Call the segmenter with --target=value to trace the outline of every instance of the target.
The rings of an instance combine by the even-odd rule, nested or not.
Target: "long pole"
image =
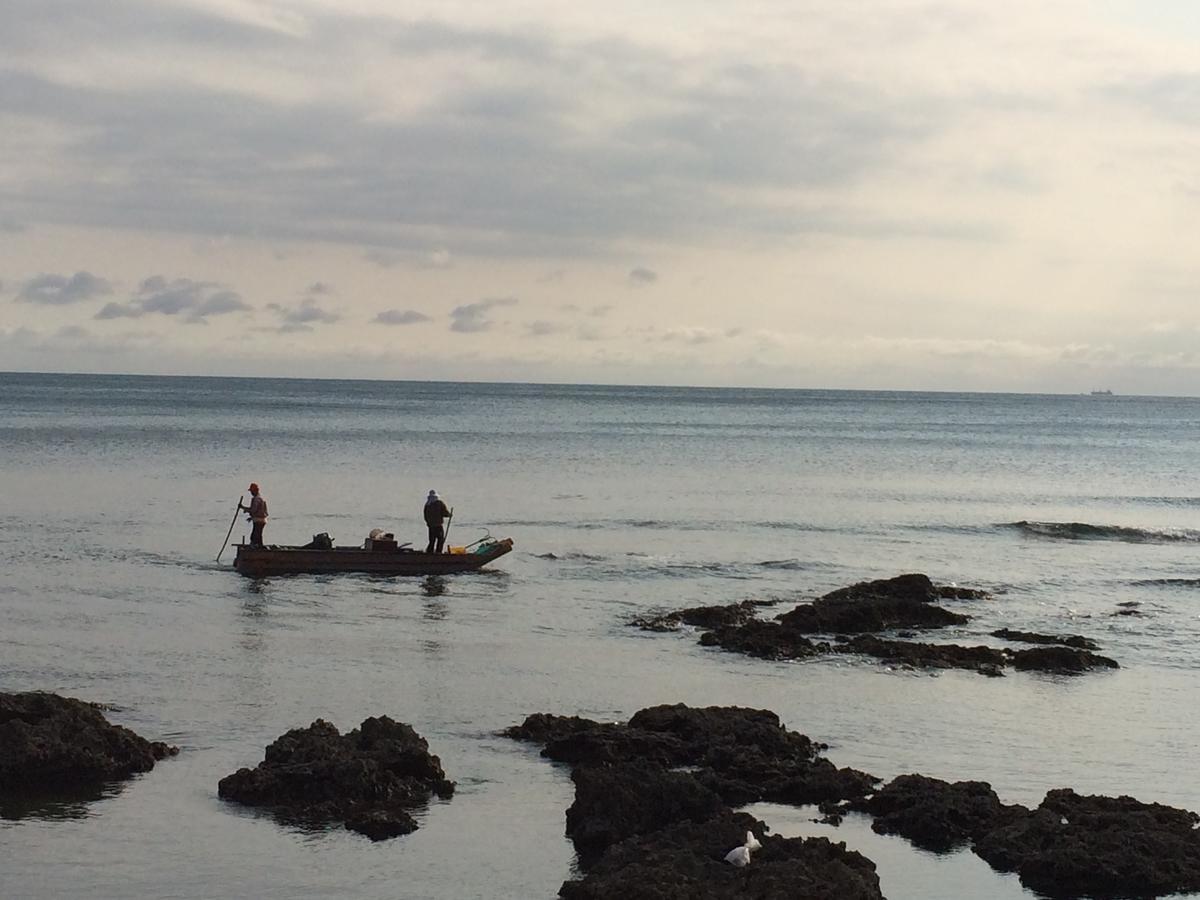
[[[454,507],[450,507],[449,514],[443,540],[446,547],[448,547],[448,538],[450,527],[452,523],[454,511]]]
[[[219,562],[222,554],[227,545],[238,516],[242,509],[242,502],[244,495],[240,495],[237,507],[234,513],[227,535],[217,556],[215,561]]]

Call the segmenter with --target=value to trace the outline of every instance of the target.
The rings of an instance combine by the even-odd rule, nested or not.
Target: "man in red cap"
[[[250,483],[249,488],[251,495],[251,500],[248,506],[244,506],[239,502],[239,509],[247,511],[249,521],[253,523],[250,544],[254,547],[263,547],[263,532],[268,516],[266,500],[259,494],[259,487],[257,483]]]

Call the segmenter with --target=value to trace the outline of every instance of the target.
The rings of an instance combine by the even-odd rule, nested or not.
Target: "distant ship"
[[[1094,390],[1090,392],[1090,396],[1113,396],[1113,391],[1108,389],[1102,390]]]

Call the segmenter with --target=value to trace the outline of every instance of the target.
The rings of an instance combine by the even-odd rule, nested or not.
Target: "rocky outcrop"
[[[771,660],[798,660],[834,653],[868,655],[894,665],[918,668],[963,668],[991,676],[1001,676],[1006,668],[1071,675],[1096,669],[1120,667],[1114,660],[1094,653],[1095,643],[1078,635],[1057,636],[1001,629],[991,633],[996,637],[1040,645],[1031,648],[1015,649],[908,641],[882,637],[880,632],[912,638],[912,629],[934,629],[967,623],[968,617],[936,605],[941,599],[978,599],[988,594],[971,588],[936,585],[924,574],[906,574],[894,578],[864,582],[834,591],[814,601],[799,605],[770,622],[754,617],[755,604],[749,601],[726,607],[702,607],[632,623],[651,630],[666,630],[676,614],[681,622],[694,613],[693,623],[710,629],[700,635],[700,644]],[[827,641],[812,640],[813,634],[831,636]]]
[[[1119,668],[1118,663],[1110,658],[1084,650],[1060,646],[1046,646],[1012,651],[1008,652],[1014,668],[1027,671],[1038,671],[1061,674],[1076,674],[1099,668]]]
[[[1156,897],[1175,893],[1200,891],[1200,818],[1195,813],[1158,804],[1142,803],[1129,797],[1082,796],[1067,788],[1049,792],[1038,809],[981,837],[974,851],[999,871],[1015,871],[1025,887],[1055,897]]]
[[[767,900],[882,900],[876,867],[868,858],[824,838],[785,838],[767,835],[765,825],[747,814],[727,811],[701,822],[683,821],[648,834],[637,835],[615,845],[588,869],[585,878],[564,882],[558,895],[567,900],[671,900],[739,900],[750,897]],[[747,831],[754,833],[762,848],[754,850],[751,864],[737,869],[724,861],[725,853],[742,842]]]
[[[836,652],[862,654],[877,658],[890,664],[923,668],[957,668],[973,670],[989,676],[999,676],[1009,661],[1005,651],[983,646],[966,647],[952,644],[937,644],[905,641],[885,640],[873,635],[859,635],[851,640],[836,646]]]
[[[429,754],[427,742],[408,725],[385,717],[366,719],[360,727],[342,736],[334,725],[319,719],[307,728],[290,730],[266,748],[264,761],[254,769],[244,768],[220,780],[218,791],[221,798],[269,810],[283,821],[311,823],[341,822],[350,829],[379,840],[411,832],[418,826],[408,811],[426,804],[435,795],[446,799],[453,794],[454,784],[446,779],[438,757]]]
[[[159,742],[149,742],[127,728],[109,723],[97,706],[79,700],[41,692],[0,693],[0,792],[36,793],[40,790],[59,790],[68,785],[82,786],[120,779],[152,769],[156,761],[177,753],[178,749]]]
[[[934,603],[942,596],[927,576],[922,574],[907,574],[888,579],[863,582],[831,592],[808,604],[803,604],[776,618],[786,628],[805,633],[850,634],[874,632],[897,628],[936,628],[966,623],[970,617],[944,609]]]
[[[635,714],[627,724],[583,723],[589,721],[536,715],[504,733],[519,738],[532,733],[545,734],[543,756],[575,766],[649,763],[664,768],[687,767],[692,777],[733,806],[761,800],[795,803],[811,803],[860,797],[871,791],[879,779],[853,769],[839,768],[820,754],[825,747],[783,727],[774,712],[737,707],[690,707],[679,704],[650,707]]]
[[[1050,635],[1002,628],[991,632],[992,636],[1006,640],[1043,645],[1061,645],[1083,650],[1095,651],[1099,648],[1096,642],[1079,635]]]
[[[950,783],[916,774],[898,776],[869,798],[849,804],[849,808],[868,813],[874,817],[872,829],[881,834],[899,834],[920,848],[936,852],[951,851],[1028,812],[1025,807],[1003,805],[988,783],[973,781]]]
[[[826,747],[783,727],[774,712],[736,707],[694,708],[679,704],[644,708],[623,725],[536,713],[504,733],[513,738],[544,743],[543,756],[571,764],[576,798],[567,812],[567,833],[575,845],[585,877],[563,883],[559,896],[581,900],[622,896],[625,900],[681,898],[846,898],[850,900],[882,900],[873,862],[823,838],[802,840],[766,837],[767,826],[748,815],[734,813],[730,806],[761,799],[803,803],[864,797],[878,781],[867,774],[837,767],[819,755]],[[748,830],[760,841],[750,865],[739,868],[725,861],[727,853],[743,844]]]
[[[702,822],[720,814],[727,807],[715,792],[707,788],[689,773],[670,771],[658,765],[631,762],[616,766],[580,766],[571,773],[575,788],[575,800],[566,813],[566,831],[584,864],[598,857],[611,846],[629,837],[654,831],[681,821]]]

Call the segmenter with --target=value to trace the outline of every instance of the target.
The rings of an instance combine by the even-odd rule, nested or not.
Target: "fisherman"
[[[248,506],[243,506],[240,500],[238,508],[248,513],[248,521],[253,523],[250,543],[252,547],[263,547],[263,530],[267,521],[268,515],[267,503],[259,492],[259,487],[257,483],[251,483],[248,489],[251,495],[251,500]]]
[[[430,489],[424,507],[424,518],[428,527],[429,541],[425,553],[442,553],[445,540],[444,520],[451,517],[450,511],[435,490]]]

